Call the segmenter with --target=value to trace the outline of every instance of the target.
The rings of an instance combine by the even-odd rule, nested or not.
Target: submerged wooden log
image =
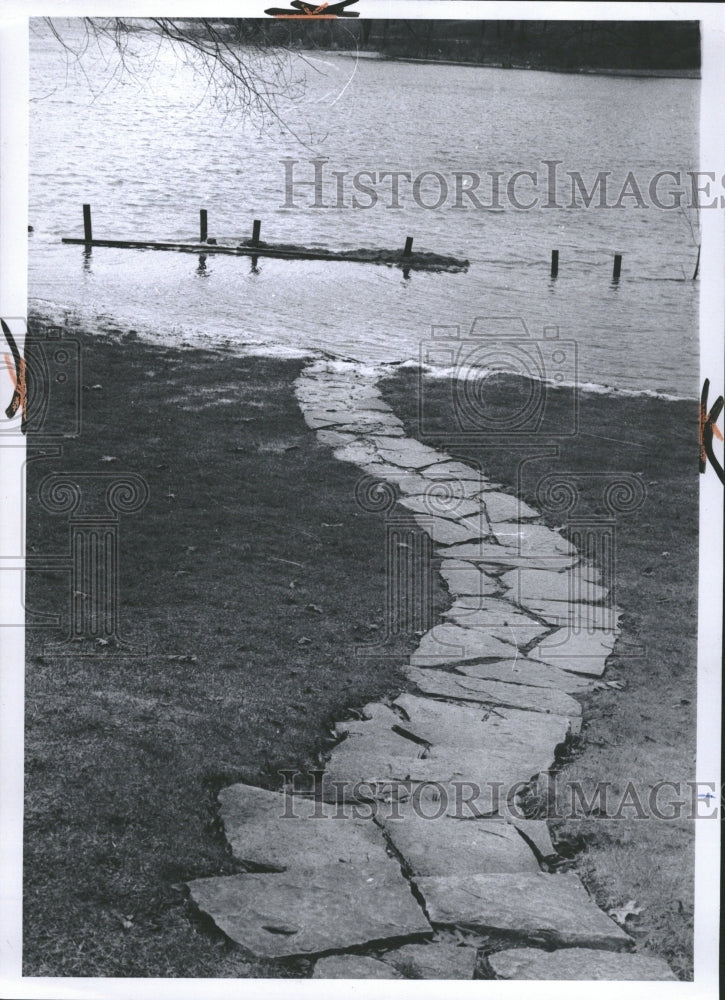
[[[468,270],[469,261],[451,256],[421,251],[412,252],[406,256],[404,250],[375,249],[335,250],[317,247],[307,247],[291,244],[270,244],[260,241],[246,240],[236,245],[172,241],[93,239],[91,246],[128,249],[159,250],[194,253],[219,254],[290,259],[341,261],[380,264],[390,266],[403,266],[408,269],[455,272]],[[81,238],[63,238],[62,242],[67,244],[88,245],[86,240]]]

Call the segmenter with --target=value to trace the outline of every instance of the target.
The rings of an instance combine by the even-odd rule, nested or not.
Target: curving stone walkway
[[[432,538],[453,603],[441,622],[421,637],[406,672],[412,689],[389,704],[366,704],[360,718],[337,723],[338,742],[325,763],[321,800],[238,784],[220,792],[221,818],[235,858],[261,870],[190,882],[191,897],[228,936],[254,955],[267,958],[317,957],[313,978],[473,978],[483,934],[511,944],[485,957],[488,974],[499,979],[675,979],[665,962],[632,954],[633,940],[595,904],[577,875],[550,873],[555,855],[545,820],[522,820],[499,790],[525,786],[554,764],[557,748],[580,729],[582,711],[576,696],[601,676],[616,639],[617,613],[608,608],[599,575],[561,534],[544,525],[535,511],[451,456],[404,436],[403,425],[380,397],[375,374],[348,363],[317,361],[305,369],[295,386],[305,420],[337,457],[400,492],[400,502]]]

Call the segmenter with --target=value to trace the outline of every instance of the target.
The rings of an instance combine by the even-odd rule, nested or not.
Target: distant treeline
[[[263,45],[289,45],[302,48],[373,51],[389,57],[468,62],[485,65],[555,69],[573,71],[585,69],[697,71],[700,67],[700,37],[698,21],[666,22],[567,21],[364,19],[352,20],[275,19],[271,18],[226,22],[227,30],[239,39]]]

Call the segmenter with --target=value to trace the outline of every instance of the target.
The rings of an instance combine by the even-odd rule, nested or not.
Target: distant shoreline
[[[348,50],[325,50],[327,54],[350,58],[400,62],[499,69],[526,70],[576,75],[595,75],[619,77],[674,79],[701,79],[701,71],[694,69],[630,69],[583,67],[567,68],[548,65],[532,65],[496,62],[477,62],[461,60],[388,56],[378,52],[352,52]],[[308,50],[318,52],[322,50]]]

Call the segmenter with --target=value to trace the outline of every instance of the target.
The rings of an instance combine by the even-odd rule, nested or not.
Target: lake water
[[[114,77],[115,64],[108,51],[90,47],[79,65],[69,65],[59,44],[37,23],[31,37],[30,255],[30,303],[108,318],[156,339],[275,353],[319,350],[372,363],[446,356],[429,348],[432,327],[460,327],[463,338],[476,317],[523,320],[533,341],[558,326],[560,338],[578,347],[578,372],[569,348],[557,376],[593,386],[697,396],[697,282],[691,281],[696,256],[693,212],[636,208],[631,197],[618,208],[516,208],[505,199],[500,210],[454,207],[453,173],[467,170],[481,175],[482,201],[488,197],[490,172],[536,171],[543,179],[546,160],[559,160],[559,202],[569,201],[567,171],[580,171],[590,188],[597,171],[611,171],[615,198],[629,170],[644,188],[657,170],[693,170],[697,164],[698,80],[619,78],[380,61],[319,52],[292,58],[286,65],[300,97],[279,103],[280,121],[229,114],[209,100],[203,81],[170,51],[143,37],[131,38],[137,72]],[[398,247],[412,234],[416,247],[470,259],[466,273],[432,274],[358,264],[271,260],[209,256],[204,264],[194,255],[96,248],[88,258],[81,246],[61,245],[61,236],[81,236],[83,202],[91,203],[96,238],[196,239],[200,207],[208,210],[210,236],[247,238],[255,218],[262,220],[262,239],[339,247]],[[352,175],[362,170],[439,171],[452,188],[439,210],[420,208],[403,182],[399,208],[390,208],[390,183],[377,185],[379,202],[369,209],[351,207]],[[312,187],[297,188],[293,207],[285,207],[285,157],[295,158],[298,179],[312,179],[311,158],[325,158],[325,202],[336,203],[334,171],[346,172],[343,205],[314,209]],[[552,247],[560,250],[559,278],[552,283],[548,269]],[[622,280],[611,283],[613,253],[623,252]],[[419,197],[431,203],[439,190],[429,177]],[[516,189],[522,202],[530,195],[525,177]],[[553,375],[549,344],[544,375]]]

